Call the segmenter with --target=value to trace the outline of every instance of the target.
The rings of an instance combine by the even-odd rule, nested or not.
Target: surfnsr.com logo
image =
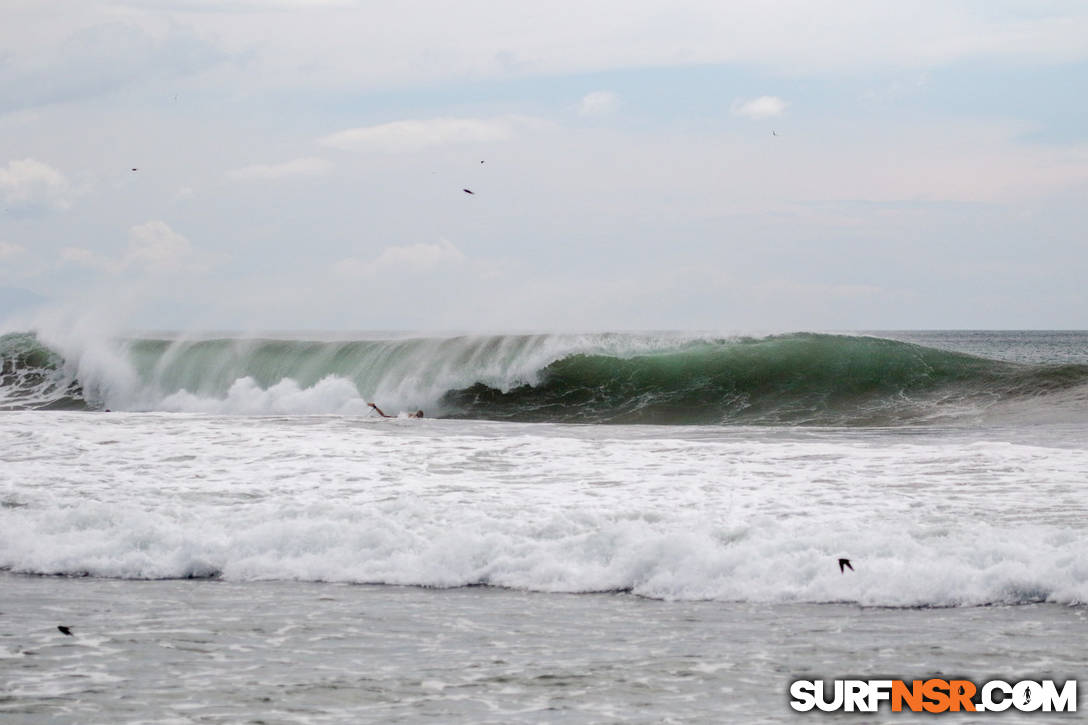
[[[1007,682],[1000,680],[990,680],[979,685],[968,680],[852,680],[798,680],[791,683],[789,690],[791,708],[801,712],[812,711],[877,712],[885,702],[893,713],[902,711],[935,713],[956,712],[999,712],[1012,709],[1024,712],[1077,712],[1077,680],[1067,680],[1059,687],[1054,680]]]

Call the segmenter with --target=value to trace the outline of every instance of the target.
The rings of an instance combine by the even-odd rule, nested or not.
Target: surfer
[[[376,411],[381,417],[388,418],[394,418],[398,416],[386,415],[375,403],[371,402],[367,405]],[[417,410],[414,414],[410,414],[409,417],[418,418],[423,418],[424,414],[422,410]]]

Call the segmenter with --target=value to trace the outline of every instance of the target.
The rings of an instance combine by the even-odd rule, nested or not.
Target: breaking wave
[[[438,338],[315,340],[225,337],[196,339],[132,338],[86,342],[43,341],[31,332],[0,336],[0,409],[99,409],[250,414],[311,413],[361,414],[369,412],[365,402],[376,399],[389,411],[424,409],[432,416],[534,422],[692,424],[897,425],[949,420],[1004,405],[1036,406],[1071,403],[1079,412],[1088,407],[1088,364],[1017,364],[876,337],[799,333],[758,338],[723,338],[644,334],[463,336]]]

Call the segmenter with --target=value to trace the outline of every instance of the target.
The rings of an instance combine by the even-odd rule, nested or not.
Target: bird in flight
[[[469,189],[465,188],[462,190],[467,194],[474,195],[474,192]]]
[[[851,564],[849,559],[845,558],[839,558],[838,563],[841,573],[845,573],[845,569],[848,568],[852,571],[855,571]]]
[[[62,633],[67,636],[74,636],[68,626],[58,625],[57,629]]]

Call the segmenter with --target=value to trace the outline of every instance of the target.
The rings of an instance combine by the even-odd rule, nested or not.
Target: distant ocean
[[[786,696],[791,679],[857,677],[1088,678],[1088,333],[959,331],[729,336],[631,333],[417,337],[402,335],[142,335],[118,338],[19,332],[0,335],[0,713],[5,723],[784,722],[839,717],[792,712]],[[1001,722],[1070,722],[1069,716],[1008,713]],[[933,718],[886,712],[865,722],[922,722]],[[371,400],[398,418],[379,418],[366,406]],[[941,722],[980,722],[976,716],[943,715]]]

